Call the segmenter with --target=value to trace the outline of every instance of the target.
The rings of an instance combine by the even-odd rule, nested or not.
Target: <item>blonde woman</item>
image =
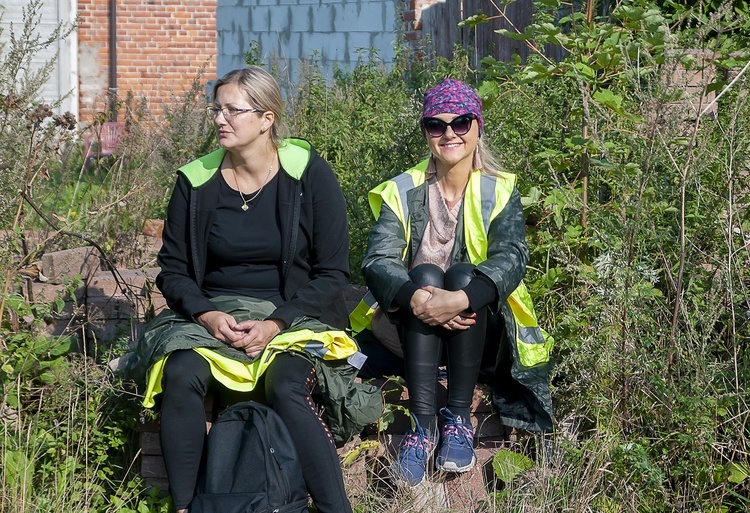
[[[171,311],[140,342],[141,365],[149,368],[149,390],[161,388],[161,442],[174,505],[178,512],[187,511],[194,496],[206,437],[204,397],[217,391],[224,402],[253,399],[270,405],[287,425],[296,448],[309,493],[320,513],[351,512],[331,431],[318,414],[311,395],[317,381],[315,359],[323,352],[343,351],[342,359],[357,350],[353,342],[336,330],[347,325],[345,306],[337,302],[349,279],[347,214],[342,191],[328,163],[303,139],[282,139],[282,99],[277,82],[259,66],[230,72],[218,81],[207,112],[215,127],[221,149],[181,167],[168,208],[159,263],[161,270],[156,281]],[[341,344],[327,349],[325,339],[313,345],[294,337],[303,328],[332,334]],[[218,367],[236,369],[239,360],[242,377],[217,371]],[[282,343],[294,345],[295,351],[284,351]],[[277,350],[265,351],[272,343]]]
[[[484,121],[481,102],[475,91],[460,81],[447,79],[425,93],[421,126],[431,157],[370,191],[369,201],[377,220],[370,234],[361,269],[377,307],[365,301],[351,314],[353,328],[366,328],[361,335],[376,327],[371,317],[379,311],[397,327],[401,346],[413,428],[404,435],[393,470],[395,478],[413,487],[425,480],[433,452],[437,451],[436,466],[446,472],[466,472],[475,465],[474,429],[470,421],[472,398],[484,355],[489,347],[495,369],[493,402],[497,405],[514,396],[517,400],[515,416],[500,414],[506,424],[535,429],[551,428],[551,408],[547,383],[549,345],[538,328],[531,303],[522,285],[529,254],[525,241],[524,217],[514,175],[502,172],[483,143]],[[447,405],[436,404],[436,375],[445,352],[448,384]],[[436,413],[443,421],[440,429]]]

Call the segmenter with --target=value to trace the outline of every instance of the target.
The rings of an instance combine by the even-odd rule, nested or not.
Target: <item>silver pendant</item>
[[[249,208],[247,204],[245,204],[247,203],[243,204],[241,208],[243,211],[247,211]]]

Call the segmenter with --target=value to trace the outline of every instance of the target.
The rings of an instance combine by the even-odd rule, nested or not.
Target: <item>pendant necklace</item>
[[[236,174],[235,167],[231,153],[230,153],[229,157],[232,165],[232,170],[238,192],[243,202],[242,206],[240,207],[243,211],[247,211],[249,208],[248,204],[256,198],[258,197],[264,187],[269,181],[270,175],[273,169],[273,163],[269,168],[266,179],[259,189],[250,197],[246,199],[241,190]]]

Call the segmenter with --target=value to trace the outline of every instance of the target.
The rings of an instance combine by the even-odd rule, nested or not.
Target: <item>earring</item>
[[[479,152],[479,148],[477,147],[474,152],[473,158],[472,167],[475,170],[481,170],[483,166]]]

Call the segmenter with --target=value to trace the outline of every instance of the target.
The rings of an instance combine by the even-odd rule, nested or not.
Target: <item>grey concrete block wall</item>
[[[397,0],[218,0],[216,12],[217,36],[217,75],[222,76],[229,71],[245,66],[244,56],[253,40],[258,42],[261,56],[266,60],[266,64],[281,63],[280,70],[288,81],[296,82],[301,61],[315,54],[325,73],[330,76],[335,68],[352,69],[356,64],[361,50],[374,49],[382,61],[387,65],[393,61],[399,25]]]

